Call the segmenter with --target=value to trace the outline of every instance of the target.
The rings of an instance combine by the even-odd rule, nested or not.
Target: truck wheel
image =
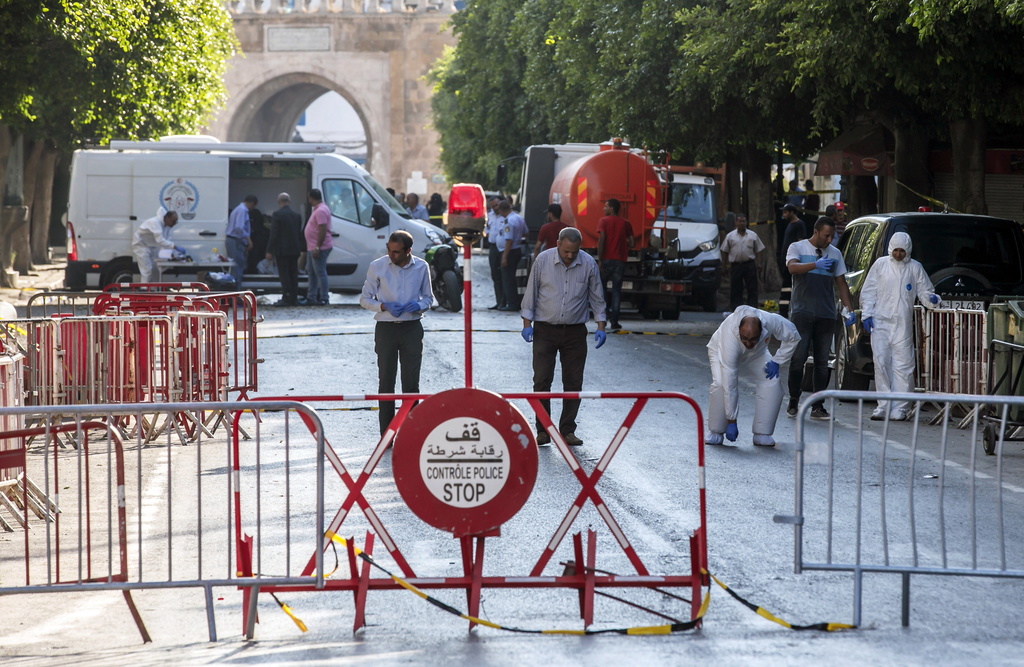
[[[462,291],[462,285],[455,272],[448,270],[442,276],[447,304],[441,304],[447,309],[452,312],[460,312],[462,305],[462,301],[461,297]]]
[[[135,267],[134,262],[126,258],[112,261],[101,276],[101,290],[110,284],[130,283],[134,282],[137,271]]]
[[[710,290],[697,293],[697,301],[705,313],[706,312],[717,312],[717,292]]]
[[[679,319],[680,314],[680,310],[677,308],[673,309],[665,309],[661,310],[661,316],[663,320],[668,321],[675,321]]]

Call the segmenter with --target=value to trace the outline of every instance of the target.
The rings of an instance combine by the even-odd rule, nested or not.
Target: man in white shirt
[[[721,251],[725,255],[730,267],[730,310],[735,311],[739,305],[744,304],[757,308],[758,303],[758,290],[756,260],[758,254],[764,250],[765,246],[757,234],[748,231],[746,214],[738,213],[736,217],[736,228],[727,234],[723,242]],[[742,298],[746,290],[746,301]]]

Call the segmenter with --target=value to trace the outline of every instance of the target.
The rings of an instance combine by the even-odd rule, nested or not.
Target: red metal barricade
[[[360,550],[371,555],[378,538],[406,581],[421,589],[460,589],[466,591],[469,617],[478,616],[482,588],[564,588],[579,592],[581,618],[588,627],[594,620],[594,595],[602,588],[690,588],[691,620],[699,625],[702,587],[707,584],[707,544],[702,413],[693,398],[680,393],[656,392],[628,392],[526,393],[500,395],[504,400],[525,400],[534,410],[580,487],[566,514],[540,552],[524,562],[531,570],[509,576],[485,576],[482,568],[485,538],[497,536],[497,531],[459,537],[464,576],[418,576],[364,493],[372,475],[416,401],[428,399],[428,395],[399,394],[385,395],[288,397],[306,404],[387,400],[403,401],[393,421],[357,474],[348,469],[325,435],[324,462],[335,470],[345,489],[341,504],[326,525],[319,552],[310,554],[300,576],[312,576],[354,507],[358,507],[371,528]],[[676,439],[695,448],[686,452],[696,460],[695,489],[697,525],[689,538],[689,569],[685,574],[654,574],[602,498],[597,487],[643,410],[651,401],[683,401],[695,412],[696,428],[692,440],[679,432]],[[629,411],[589,474],[559,433],[539,401],[543,399],[608,399],[631,402]],[[236,567],[241,577],[260,577],[259,562],[266,563],[260,545],[260,508],[244,510],[243,496],[260,498],[262,480],[240,478],[249,463],[243,464],[236,417],[232,465],[238,480],[234,487]],[[636,573],[627,575],[613,574],[600,569],[596,561],[596,532],[589,529],[586,541],[580,532],[573,536],[571,564],[560,574],[545,575],[546,568],[588,501],[592,504]],[[355,603],[354,630],[364,627],[366,598],[369,590],[396,590],[402,586],[391,578],[371,578],[369,566],[357,567],[357,551],[351,540],[346,540],[349,578],[312,579],[308,585],[260,586],[260,592],[332,590],[353,592]],[[250,597],[251,589],[244,588],[244,630],[250,638],[253,632],[255,601]],[[245,521],[255,518],[256,539],[246,534]],[[285,488],[296,483],[287,478]]]

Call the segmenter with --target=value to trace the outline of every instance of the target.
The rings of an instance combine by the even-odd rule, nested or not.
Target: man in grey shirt
[[[556,355],[560,357],[562,373],[562,391],[567,392],[581,392],[587,353],[587,324],[592,310],[597,324],[595,349],[600,348],[606,340],[606,306],[597,262],[588,254],[580,253],[581,235],[576,228],[564,228],[559,234],[556,247],[541,252],[532,267],[520,311],[523,321],[522,335],[525,341],[533,344],[534,392],[549,392],[552,385]],[[580,403],[579,399],[565,399],[559,421],[559,430],[568,446],[578,446],[584,442],[576,435],[576,419]],[[551,434],[544,432],[542,422],[537,419],[537,445],[550,444]],[[550,415],[550,400],[541,400],[545,409]]]
[[[379,393],[393,393],[400,361],[402,393],[418,393],[423,342],[422,313],[431,307],[433,299],[428,266],[425,261],[411,254],[413,238],[408,232],[401,230],[391,234],[387,244],[388,254],[370,263],[360,298],[360,306],[375,313],[375,350],[378,359]],[[380,432],[383,436],[394,416],[395,406],[393,401],[379,401],[379,419]]]

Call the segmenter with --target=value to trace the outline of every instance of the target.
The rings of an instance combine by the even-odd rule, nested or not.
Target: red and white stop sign
[[[396,485],[402,498],[415,515],[430,525],[458,536],[483,534],[496,528],[515,515],[528,499],[536,480],[538,456],[536,442],[528,422],[516,407],[496,394],[479,389],[461,388],[439,393],[421,402],[408,416],[397,434],[393,451],[392,464]]]

